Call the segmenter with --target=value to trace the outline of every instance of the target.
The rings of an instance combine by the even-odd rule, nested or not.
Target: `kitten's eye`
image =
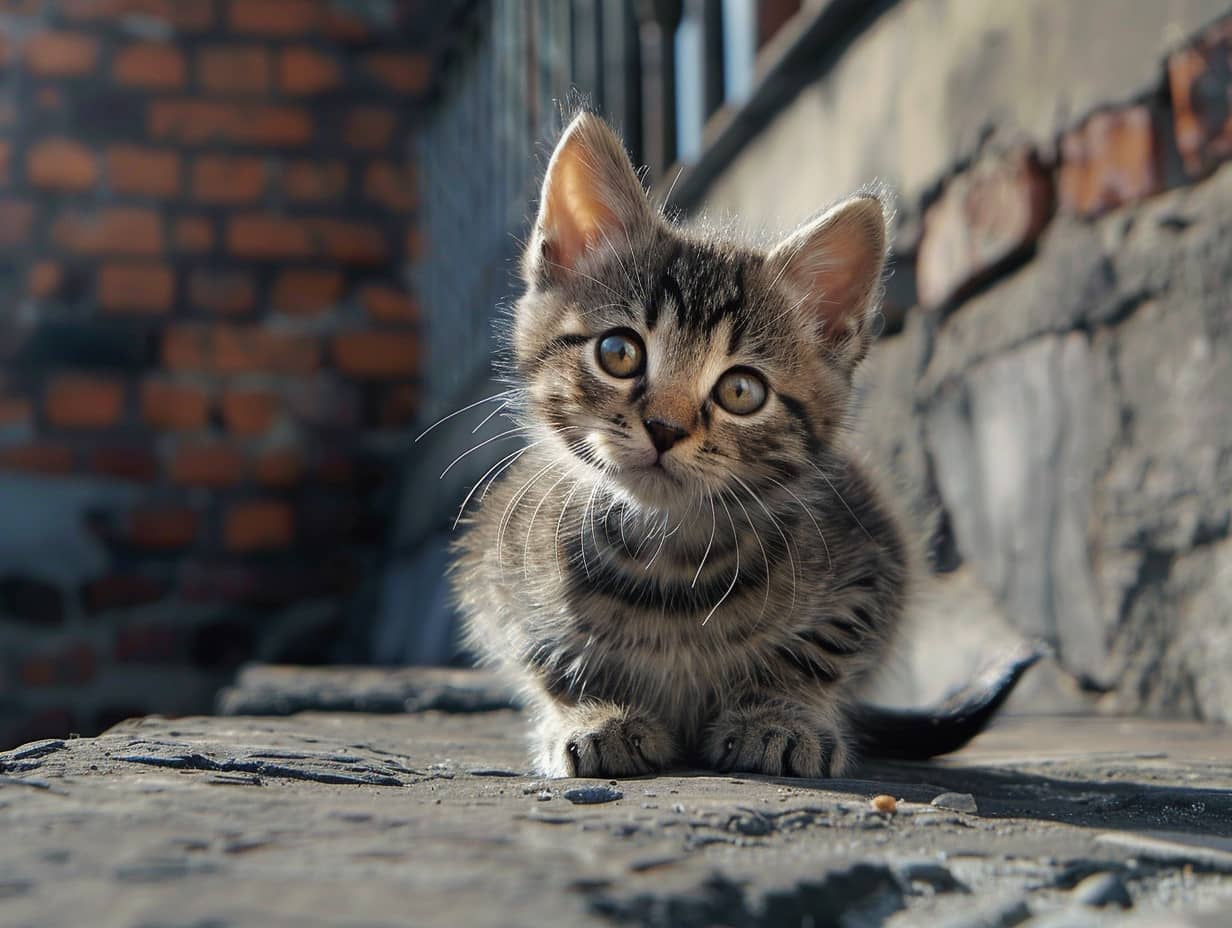
[[[716,384],[713,393],[715,401],[727,411],[736,415],[748,415],[760,409],[765,402],[767,394],[767,388],[762,378],[752,371],[744,368],[735,368],[725,373]]]
[[[611,331],[600,337],[596,347],[597,360],[602,369],[613,377],[622,378],[634,377],[643,371],[645,360],[644,347],[639,337],[632,331],[621,329]]]

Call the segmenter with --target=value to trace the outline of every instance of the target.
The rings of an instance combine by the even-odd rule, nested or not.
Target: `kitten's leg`
[[[590,702],[570,707],[554,707],[543,714],[536,725],[537,766],[543,774],[556,777],[617,777],[641,775],[665,769],[673,764],[677,756],[675,741],[667,727],[651,714],[606,702]]]
[[[702,754],[707,765],[720,772],[742,771],[781,776],[820,777],[839,776],[846,770],[852,755],[842,715],[837,706],[811,705],[782,698],[773,698],[723,710],[703,733]]]

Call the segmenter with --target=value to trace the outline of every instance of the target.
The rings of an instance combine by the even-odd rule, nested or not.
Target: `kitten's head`
[[[672,226],[651,206],[618,139],[600,118],[582,113],[567,128],[550,161],[523,267],[528,289],[516,307],[513,332],[514,355],[531,422],[579,466],[603,472],[626,496],[651,509],[675,508],[722,490],[791,483],[815,463],[840,429],[847,410],[852,373],[869,346],[887,244],[884,205],[876,196],[858,196],[834,207],[765,253]]]

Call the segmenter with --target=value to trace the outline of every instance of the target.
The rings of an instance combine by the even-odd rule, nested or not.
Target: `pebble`
[[[953,811],[974,814],[979,810],[974,796],[968,793],[959,793],[947,792],[936,796],[931,802],[932,807]]]
[[[1118,874],[1111,872],[1103,872],[1089,876],[1079,882],[1072,891],[1074,901],[1085,906],[1096,907],[1116,906],[1122,908],[1130,908],[1134,903],[1123,880]]]
[[[879,812],[893,814],[897,811],[897,802],[894,797],[886,794],[882,794],[876,796],[871,799],[872,808]]]
[[[576,804],[600,804],[619,800],[623,798],[623,792],[610,786],[586,786],[566,790],[562,795],[565,799]]]

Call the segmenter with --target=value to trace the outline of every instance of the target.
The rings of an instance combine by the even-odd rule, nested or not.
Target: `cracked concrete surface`
[[[1232,916],[1232,733],[1196,723],[1088,718],[1011,718],[944,763],[869,765],[856,780],[802,781],[746,776],[677,775],[619,781],[545,781],[526,774],[522,718],[510,709],[467,713],[373,714],[306,712],[288,717],[152,718],[125,723],[97,738],[34,743],[0,757],[0,926],[532,925],[929,926],[1224,925]],[[958,812],[929,804],[942,793],[970,794],[977,812]],[[899,798],[896,814],[875,812],[869,799],[884,792]]]

